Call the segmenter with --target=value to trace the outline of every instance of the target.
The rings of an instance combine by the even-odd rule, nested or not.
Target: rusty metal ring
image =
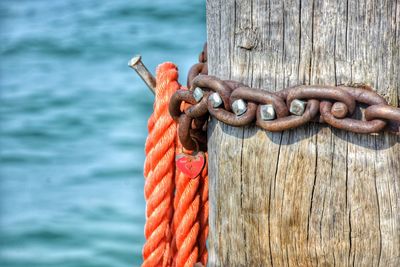
[[[349,113],[351,114],[354,112],[356,104],[354,97],[351,97],[350,93],[342,87],[326,86],[318,86],[320,85],[312,86],[306,86],[300,85],[302,86],[297,86],[289,88],[285,93],[287,93],[287,99],[286,97],[287,106],[290,107],[291,102],[295,99],[306,99],[335,100],[344,103],[348,108]]]
[[[207,103],[209,113],[218,120],[223,122],[229,125],[237,127],[241,126],[245,126],[253,122],[256,116],[257,106],[257,104],[249,102],[247,106],[247,109],[245,113],[239,116],[238,116],[231,112],[225,110],[221,108],[214,108],[209,100]]]
[[[400,108],[397,108],[393,106],[389,106],[385,104],[375,104],[377,105],[372,105],[365,109],[365,117],[367,121],[369,121],[375,119],[381,119],[392,120],[400,122]]]
[[[194,64],[190,69],[188,73],[187,80],[187,87],[190,88],[191,88],[193,79],[197,76],[202,73],[203,69],[205,64],[203,63],[196,63],[198,64]]]
[[[238,99],[242,99],[248,101],[249,103],[252,102],[264,104],[272,104],[274,108],[278,118],[284,117],[288,115],[289,113],[288,109],[283,99],[277,95],[264,90],[258,90],[252,89],[246,86],[242,86],[235,89],[232,93],[230,99],[231,103]]]
[[[393,133],[399,135],[400,133],[400,108],[395,108],[397,107],[390,106],[383,104],[379,104],[377,105],[372,105],[368,107],[365,111],[365,117],[367,121],[373,120],[376,119],[383,119],[388,120],[388,130]]]
[[[258,105],[252,102],[249,102],[245,113],[239,116],[236,115],[223,109],[217,108],[213,108],[211,104],[208,104],[208,109],[211,115],[223,122],[229,125],[237,127],[244,126],[249,124],[254,121],[256,114],[257,106]],[[231,80],[225,80],[224,82],[228,85],[233,92],[240,87],[245,86],[243,83]],[[230,97],[230,106],[233,102]]]
[[[239,116],[220,108],[213,108],[211,104],[212,103],[208,103],[208,110],[212,116],[221,121],[229,125],[237,127],[244,126],[250,124],[255,118],[257,106],[255,103],[248,103],[247,109],[245,113]],[[223,81],[228,85],[233,92],[239,87],[244,86],[242,83],[236,81],[230,80]],[[230,106],[233,103],[230,98]]]
[[[345,130],[357,133],[374,133],[378,132],[384,128],[386,124],[386,121],[379,120],[363,121],[349,118],[345,118],[341,119],[335,118],[331,112],[332,107],[332,103],[328,101],[324,101],[320,103],[320,112],[323,118],[324,122],[336,128]]]
[[[319,108],[319,101],[314,99],[309,100],[305,111],[302,116],[297,116],[293,115],[276,119],[277,120],[267,121],[262,120],[260,110],[260,105],[257,111],[257,116],[256,125],[268,131],[274,132],[278,132],[298,127],[310,121],[318,114]]]
[[[207,114],[208,113],[207,104],[209,93],[205,92],[203,98],[197,103],[191,106],[184,111],[186,115],[187,115],[192,118],[196,118],[201,117]]]
[[[207,63],[207,42],[204,43],[206,44],[204,44],[202,52],[199,55],[199,62],[205,63],[206,61]]]
[[[208,74],[208,64],[207,63],[203,63],[203,68],[202,66],[201,74],[206,75]]]
[[[242,83],[237,81],[231,80],[224,80],[225,83],[230,87],[231,91],[233,91],[242,86],[246,86]]]
[[[355,100],[355,101],[370,105],[387,104],[387,101],[381,96],[371,89],[368,90],[364,87],[358,87],[342,86],[337,87],[349,93]]]
[[[178,127],[178,136],[181,143],[184,148],[190,150],[195,150],[198,146],[198,144],[195,139],[192,138],[191,133],[192,118],[191,118],[185,114],[181,114],[179,118]]]
[[[199,87],[204,89],[208,89],[218,93],[220,96],[223,102],[225,110],[230,111],[231,111],[229,100],[230,95],[232,90],[231,89],[225,82],[221,80],[216,77],[208,75],[199,75],[192,80],[192,85],[190,89],[192,91],[195,87]]]
[[[177,122],[179,118],[182,113],[181,108],[181,106],[182,102],[186,102],[193,105],[197,103],[192,94],[193,93],[187,90],[182,89],[178,90],[171,96],[169,106],[169,112],[172,118]]]
[[[320,112],[323,119],[328,124],[337,128],[357,133],[376,133],[382,130],[386,125],[386,121],[380,119],[376,119],[369,121],[365,121],[349,118],[339,119],[334,117],[331,111],[332,107],[332,103],[328,101],[322,101],[320,104]],[[364,88],[354,87],[348,87],[342,86],[341,89],[349,93],[353,99],[358,102],[370,105],[386,104],[385,99],[373,91],[365,90]]]
[[[230,87],[231,91],[231,95],[229,100],[230,104],[231,108],[232,107],[232,103],[233,103],[235,99],[232,100],[232,93],[238,88],[243,87],[247,87],[247,86],[240,82],[232,80],[224,80],[225,83]]]

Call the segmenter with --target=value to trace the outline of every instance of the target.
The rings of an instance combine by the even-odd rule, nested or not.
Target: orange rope
[[[201,179],[200,184],[201,182],[200,193],[200,200],[201,204],[199,217],[200,227],[200,234],[198,239],[199,245],[199,261],[206,267],[208,255],[206,247],[206,242],[208,235],[209,228],[208,223],[209,210],[208,193],[208,156],[205,152],[205,165],[201,175]]]
[[[176,253],[174,256],[174,266],[194,266],[198,259],[198,250],[199,250],[197,242],[200,227],[198,215],[200,207],[200,201],[199,188],[200,178],[199,176],[193,179],[182,173],[178,169],[176,179],[176,191],[174,201],[174,205],[175,211],[173,219],[173,229]]]
[[[177,81],[178,75],[177,68],[171,63],[164,63],[157,68],[157,84],[154,108],[154,111],[148,122],[149,135],[146,141],[146,158],[144,170],[144,174],[146,178],[145,187],[145,198],[147,203],[146,212],[145,236],[146,240],[142,253],[144,258],[143,267],[166,266],[170,265],[171,253],[170,249],[172,236],[170,227],[173,211],[174,175],[175,177],[175,157],[176,135],[177,128],[176,124],[170,116],[168,110],[168,105],[171,95],[180,87]]]
[[[142,253],[144,260],[142,267],[165,266],[193,266],[197,261],[205,265],[207,261],[206,241],[208,233],[208,186],[207,165],[202,171],[201,175],[193,179],[175,169],[175,155],[177,150],[182,148],[177,137],[177,125],[170,116],[168,110],[169,99],[174,92],[180,88],[177,69],[173,63],[163,63],[157,69],[157,84],[154,111],[148,121],[149,134],[145,145],[146,158],[144,168],[145,184],[146,216],[145,234],[146,240]]]

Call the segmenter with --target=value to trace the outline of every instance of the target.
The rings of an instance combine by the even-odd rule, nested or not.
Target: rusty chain
[[[199,56],[199,63],[193,65],[189,72],[187,82],[188,89],[180,89],[171,97],[169,108],[171,116],[179,123],[178,134],[182,145],[189,150],[207,150],[206,132],[209,115],[229,125],[238,127],[249,125],[255,122],[260,128],[273,132],[278,132],[299,127],[311,121],[325,123],[333,127],[356,133],[371,134],[386,130],[396,134],[400,134],[400,108],[388,105],[387,101],[368,87],[364,86],[356,87],[352,86],[302,85],[290,87],[277,92],[273,92],[249,87],[236,81],[224,80],[208,75],[207,60],[207,44]],[[361,106],[365,107],[363,112],[359,112]]]

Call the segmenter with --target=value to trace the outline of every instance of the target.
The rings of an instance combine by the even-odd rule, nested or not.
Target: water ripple
[[[145,207],[143,192],[144,180],[143,176],[144,144],[147,133],[147,119],[151,112],[154,98],[139,78],[127,66],[128,59],[136,53],[141,53],[149,69],[153,70],[161,61],[174,61],[180,66],[182,81],[190,65],[196,59],[205,39],[205,1],[164,0],[144,1],[116,1],[74,0],[57,1],[39,0],[1,0],[0,5],[1,30],[0,35],[0,177],[0,266],[14,267],[139,266],[142,260],[141,251],[144,240],[143,234]]]

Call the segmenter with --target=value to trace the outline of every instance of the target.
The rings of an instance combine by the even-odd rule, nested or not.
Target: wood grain
[[[315,124],[280,133],[270,133],[253,127],[237,128],[212,120],[208,129],[210,200],[209,266],[400,266],[400,138],[386,133],[378,136],[355,134]],[[207,0],[208,56],[210,74],[226,79],[239,80],[251,86],[273,91],[297,84],[326,84],[330,85],[363,83],[371,86],[393,105],[399,105],[400,87],[400,2],[396,0],[255,0],[251,1]]]

